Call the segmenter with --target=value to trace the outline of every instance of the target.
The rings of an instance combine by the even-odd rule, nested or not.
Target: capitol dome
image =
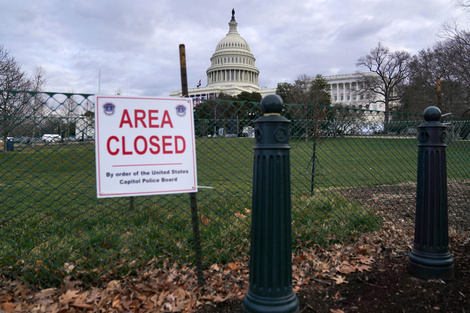
[[[259,87],[259,71],[255,65],[255,57],[251,52],[250,47],[246,40],[240,36],[237,30],[237,23],[235,19],[235,10],[232,10],[232,16],[229,24],[229,31],[216,45],[215,50],[210,59],[211,65],[206,71],[207,77],[206,86],[202,87],[202,83],[200,79],[196,88],[188,88],[187,95],[197,101],[207,99],[216,99],[219,94],[227,94],[231,96],[235,96],[243,92],[258,92],[263,96],[269,94],[275,93],[275,89],[268,89]],[[170,92],[170,96],[179,97],[183,96],[182,90]]]
[[[222,50],[226,50],[239,49],[245,50],[251,53],[249,46],[245,39],[240,36],[237,31],[236,27],[237,23],[234,19],[230,22],[236,22],[231,24],[235,27],[231,28],[230,27],[229,33],[227,33],[226,37],[220,40],[216,47],[215,53]]]
[[[215,87],[216,86],[230,86],[234,85],[247,88],[253,91],[259,91],[260,88],[258,83],[259,71],[255,66],[255,58],[250,49],[249,45],[245,39],[241,37],[237,30],[237,23],[235,19],[235,11],[232,9],[232,17],[229,23],[229,31],[224,38],[221,39],[217,45],[214,53],[211,58],[211,65],[207,70],[207,86]]]

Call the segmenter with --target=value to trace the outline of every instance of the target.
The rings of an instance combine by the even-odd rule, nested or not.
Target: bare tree
[[[403,87],[409,76],[409,72],[407,64],[411,56],[407,51],[392,51],[378,42],[378,46],[372,49],[369,54],[360,58],[356,65],[359,67],[366,68],[375,75],[363,75],[364,91],[379,95],[371,102],[380,102],[385,104],[385,111],[390,111],[392,104],[400,100],[403,94]]]
[[[35,92],[30,102],[30,113],[29,115],[32,121],[31,122],[32,125],[31,130],[31,142],[34,147],[35,142],[36,130],[40,125],[42,121],[43,112],[46,101],[46,96],[40,93],[46,81],[44,68],[40,67],[37,67],[33,80],[31,82],[30,90]]]
[[[436,52],[440,54],[441,58],[445,64],[454,74],[459,80],[464,80],[466,85],[470,87],[470,33],[468,30],[460,29],[458,24],[454,21],[453,23],[448,23],[443,26],[443,29],[440,35],[444,38],[444,41],[437,43],[435,47]]]
[[[470,12],[470,0],[457,0],[457,6],[459,6],[463,9],[468,12]]]
[[[312,139],[316,140],[318,133],[318,121],[322,118],[323,110],[320,106],[330,106],[331,104],[330,88],[328,83],[320,74],[313,78],[305,74],[303,74],[298,76],[298,77],[294,84],[284,83],[278,85],[276,92],[279,95],[283,98],[285,103],[294,104],[299,104],[295,106],[292,106],[288,114],[292,116],[303,130],[303,134],[300,135],[305,138],[306,141]]]
[[[40,110],[42,106],[42,102],[36,93],[26,93],[22,91],[39,91],[44,83],[44,69],[38,68],[34,77],[30,79],[27,75],[21,68],[19,64],[15,59],[3,46],[0,46],[0,137],[5,143],[9,135],[20,125],[26,123],[33,114]],[[4,145],[4,151],[7,151],[7,145]]]
[[[299,75],[294,84],[286,83],[279,83],[276,92],[281,97],[285,103],[294,104],[308,104],[329,106],[331,104],[331,100],[329,90],[329,86],[326,80],[320,75],[314,77],[304,74]]]
[[[437,44],[435,50],[439,57],[442,63],[442,67],[446,69],[449,74],[446,80],[446,82],[452,86],[455,91],[453,94],[457,97],[449,98],[450,94],[445,94],[447,102],[452,108],[454,114],[465,116],[469,116],[470,106],[470,32],[462,30],[458,31],[456,28],[453,33],[453,37]]]
[[[61,105],[59,109],[60,121],[61,135],[63,135],[63,139],[68,142],[75,127],[76,122],[77,118],[80,114],[80,100],[79,100],[81,96],[75,95],[73,89],[70,93],[66,94],[67,98],[65,100]]]
[[[442,72],[437,55],[433,50],[428,48],[428,49],[419,51],[417,55],[413,56],[408,65],[410,72],[409,82],[405,88],[404,96],[401,100],[402,105],[401,110],[406,112],[420,114],[430,105],[436,105],[437,101],[437,81],[436,77],[442,77],[446,76],[446,73]]]
[[[62,102],[57,111],[58,111],[59,116],[67,118],[70,117],[74,117],[79,115],[78,111],[79,107],[79,101],[74,93],[74,89],[69,92],[70,93],[64,94],[68,97]]]

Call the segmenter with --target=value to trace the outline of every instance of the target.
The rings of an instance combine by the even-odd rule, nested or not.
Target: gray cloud
[[[289,2],[278,0],[268,2],[261,0],[233,0],[229,7],[225,2],[202,0],[198,1],[166,0],[63,1],[59,0],[35,1],[31,0],[19,1],[0,0],[0,41],[32,75],[37,66],[45,67],[47,74],[47,90],[52,91],[94,93],[98,92],[98,76],[101,71],[101,92],[112,93],[119,88],[124,92],[134,95],[168,96],[169,92],[180,88],[178,45],[185,44],[188,70],[188,84],[193,87],[200,79],[205,83],[207,69],[216,45],[227,33],[232,8],[235,8],[239,32],[248,42],[257,60],[256,65],[260,70],[260,85],[274,88],[278,82],[293,81],[301,74],[338,74],[356,71],[355,64],[359,57],[368,53],[379,41],[392,49],[405,49],[413,53],[431,46],[439,39],[436,35],[443,23],[464,13],[449,0],[413,1],[403,0],[389,1],[362,0],[352,1],[344,0],[330,1],[322,0]]]

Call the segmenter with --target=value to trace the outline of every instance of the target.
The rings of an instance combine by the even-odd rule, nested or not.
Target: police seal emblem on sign
[[[115,105],[112,103],[108,103],[110,102],[103,104],[104,112],[107,115],[113,115],[115,112]]]
[[[178,116],[184,116],[186,113],[186,106],[182,105],[177,105],[176,108],[176,112]]]

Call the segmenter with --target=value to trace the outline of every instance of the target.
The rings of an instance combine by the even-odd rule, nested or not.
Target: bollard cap
[[[440,119],[441,115],[441,111],[438,107],[434,106],[429,106],[431,107],[426,108],[424,112],[424,119],[428,122],[438,122]]]
[[[278,95],[274,94],[272,94],[265,96],[261,101],[261,109],[265,115],[269,114],[270,115],[280,115],[281,112],[283,108],[283,102],[282,98]]]

